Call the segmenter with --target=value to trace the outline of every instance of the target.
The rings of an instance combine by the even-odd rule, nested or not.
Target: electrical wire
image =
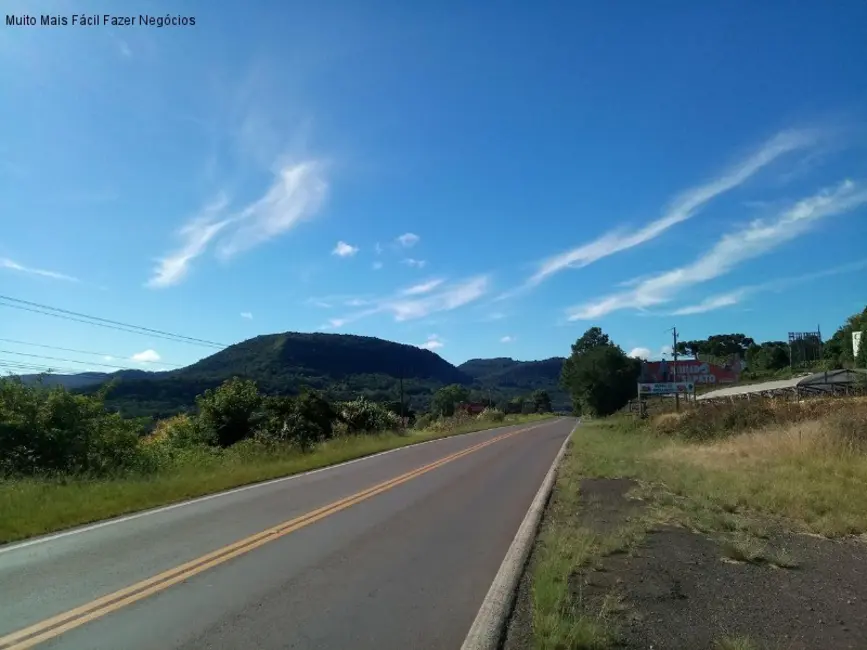
[[[129,370],[128,366],[121,366],[113,364],[109,364],[87,361],[82,361],[43,355],[38,355],[7,350],[0,349],[0,353],[5,354],[9,354],[37,359],[53,361],[58,361],[68,363],[74,363],[92,366],[98,366],[118,370]]]
[[[63,319],[130,333],[136,333],[169,340],[214,348],[224,349],[228,345],[203,339],[176,334],[170,332],[139,326],[76,312],[7,296],[0,295],[0,306],[51,316]]]
[[[102,357],[105,361],[107,357],[120,359],[125,357],[120,355],[75,349],[22,341],[14,339],[0,338],[0,342],[4,342],[22,345],[75,353],[80,354],[84,354]],[[166,362],[161,360],[157,364],[162,365],[176,367],[184,367],[180,364],[175,364]]]

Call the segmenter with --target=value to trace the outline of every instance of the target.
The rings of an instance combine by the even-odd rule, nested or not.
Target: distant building
[[[459,410],[464,411],[472,415],[480,414],[487,406],[481,403],[460,403],[456,405],[456,411]]]

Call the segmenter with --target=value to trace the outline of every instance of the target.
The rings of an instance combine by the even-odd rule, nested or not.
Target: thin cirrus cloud
[[[251,312],[242,312],[241,311],[240,316],[242,319],[251,320],[253,319],[253,316]]]
[[[515,341],[516,339],[511,336],[508,335],[501,337],[500,342],[503,343],[511,343]]]
[[[426,282],[420,283],[407,288],[401,291],[401,295],[410,296],[419,295],[429,293],[441,285],[445,281],[442,279],[433,279]]]
[[[192,261],[202,255],[212,243],[217,242],[217,257],[226,260],[287,232],[299,223],[316,215],[322,207],[328,188],[322,165],[314,160],[285,166],[277,172],[271,186],[263,196],[237,212],[228,213],[229,199],[222,193],[177,232],[184,243],[159,261],[146,285],[152,288],[163,288],[177,284],[188,275]]]
[[[78,278],[65,274],[53,271],[32,267],[25,266],[7,258],[0,258],[0,268],[9,270],[25,274],[34,275],[51,279],[69,282],[78,283],[82,282]]]
[[[861,271],[867,268],[867,258],[850,264],[843,265],[820,271],[772,281],[765,283],[743,287],[707,298],[698,303],[673,310],[672,315],[691,315],[700,314],[739,304],[745,299],[757,293],[778,291],[807,282],[832,276]]]
[[[359,251],[358,247],[351,245],[341,240],[342,241],[338,241],[335,247],[332,251],[332,255],[340,257],[350,257],[354,255]]]
[[[806,233],[824,218],[847,212],[867,203],[867,189],[847,179],[834,188],[826,188],[782,211],[773,222],[758,219],[739,231],[725,235],[706,253],[690,264],[643,280],[627,291],[615,293],[568,310],[568,321],[595,319],[622,309],[642,309],[670,302],[684,289],[706,282],[726,274],[743,262],[761,256]],[[739,296],[730,295],[718,297],[718,306],[731,305]]]
[[[420,260],[412,258],[406,258],[402,260],[402,263],[408,266],[415,268],[424,268],[427,263],[425,260]]]
[[[790,130],[778,134],[766,142],[750,156],[711,181],[685,191],[674,198],[662,217],[631,233],[620,230],[608,232],[595,240],[551,257],[541,262],[536,271],[525,283],[516,289],[500,295],[498,299],[508,298],[538,285],[548,278],[564,270],[581,268],[607,257],[651,241],[672,227],[689,219],[714,198],[741,185],[761,170],[785,154],[811,146],[817,141],[817,132],[809,130]]]
[[[404,248],[410,248],[417,244],[420,240],[420,237],[416,234],[409,232],[403,234],[396,238],[396,243],[400,246]]]
[[[331,319],[319,329],[334,329],[376,314],[387,313],[392,315],[395,321],[400,322],[420,319],[435,313],[450,311],[471,303],[483,296],[488,290],[490,281],[488,275],[480,275],[452,283],[446,283],[440,280],[433,280],[400,290],[393,295],[368,301],[369,307],[354,313]]]

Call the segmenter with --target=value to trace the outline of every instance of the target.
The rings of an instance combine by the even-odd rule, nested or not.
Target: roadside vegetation
[[[800,402],[749,402],[701,406],[682,413],[662,414],[642,422],[625,415],[585,422],[576,434],[560,471],[543,530],[537,544],[533,578],[534,634],[538,648],[603,648],[616,647],[624,606],[622,595],[613,589],[606,599],[581,599],[581,574],[613,554],[628,553],[651,532],[667,525],[699,533],[719,542],[719,560],[766,565],[781,569],[797,569],[801,563],[795,552],[776,541],[780,533],[805,533],[835,539],[867,533],[867,398],[839,398]],[[632,487],[627,494],[629,516],[617,518],[616,525],[601,530],[593,517],[576,517],[578,511],[593,512],[595,505],[582,494],[583,481],[596,478],[631,479]],[[720,636],[719,647],[737,647],[729,637]]]
[[[529,610],[535,647],[546,650],[652,647],[743,648],[812,647],[856,647],[867,631],[858,621],[865,619],[859,583],[840,576],[856,575],[867,553],[867,396],[832,397],[795,401],[763,399],[685,404],[680,413],[660,408],[644,420],[624,412],[627,402],[634,397],[640,368],[596,326],[577,340],[564,366],[562,381],[584,419],[569,444],[530,564]],[[758,344],[742,335],[723,335],[682,343],[679,352],[695,358],[743,358],[751,370],[741,376],[748,381],[789,374],[789,345],[776,342]],[[865,344],[856,359],[851,333],[867,329],[867,309],[851,317],[820,350],[801,350],[802,368],[863,367],[867,362]],[[727,608],[726,598],[750,605]],[[821,603],[814,600],[817,589],[824,594]],[[826,625],[833,616],[837,627]]]
[[[465,397],[458,386],[445,387],[435,395],[435,411],[401,423],[400,405],[372,402],[364,398],[334,403],[311,391],[294,397],[262,395],[253,381],[233,378],[197,397],[195,412],[160,420],[154,427],[148,419],[126,419],[104,407],[105,389],[92,395],[73,394],[61,386],[28,385],[14,379],[0,379],[0,542],[6,542],[250,483],[309,470],[426,440],[549,417],[550,402],[542,391],[532,403],[540,408],[510,416],[493,407],[473,416],[455,406]]]

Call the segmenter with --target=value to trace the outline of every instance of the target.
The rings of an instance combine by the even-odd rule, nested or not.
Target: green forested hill
[[[489,359],[472,359],[458,366],[459,370],[472,377],[475,384],[485,388],[490,388],[497,393],[508,396],[528,394],[535,390],[544,390],[549,393],[555,408],[570,408],[571,401],[568,395],[558,386],[564,360],[561,356],[538,361],[519,361],[509,358],[500,357]]]
[[[471,385],[471,378],[431,351],[372,337],[337,334],[288,332],[279,334],[259,336],[231,346],[192,365],[154,377],[118,381],[109,396],[108,404],[119,409],[126,415],[167,415],[193,406],[195,396],[234,375],[254,379],[265,393],[295,394],[305,387],[318,390],[335,399],[352,399],[362,395],[376,401],[399,399],[399,384],[402,377],[405,399],[415,408],[425,408],[433,392],[442,386],[453,383]]]
[[[426,409],[433,392],[445,385],[456,383],[479,389],[474,395],[494,394],[498,399],[530,394],[535,389],[547,390],[556,404],[563,404],[565,397],[557,387],[563,359],[556,358],[543,361],[523,362],[506,359],[472,360],[457,368],[433,352],[416,347],[371,337],[338,334],[289,332],[255,337],[231,346],[184,368],[167,372],[121,371],[109,374],[52,375],[48,380],[84,392],[96,391],[105,381],[115,381],[106,403],[126,415],[166,416],[193,407],[195,396],[233,376],[252,378],[267,393],[295,394],[305,387],[318,390],[335,399],[353,399],[361,395],[377,401],[396,400],[399,396],[399,384],[402,377],[405,398],[414,409]]]

